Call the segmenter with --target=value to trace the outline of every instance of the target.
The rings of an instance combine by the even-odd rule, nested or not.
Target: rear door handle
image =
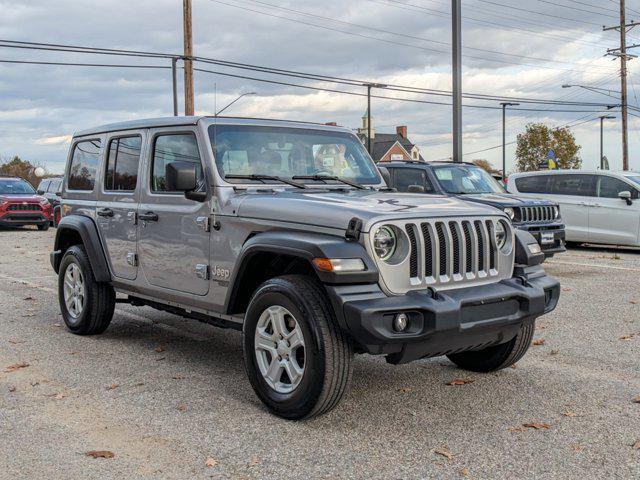
[[[97,215],[101,216],[102,217],[113,217],[114,215],[114,213],[112,209],[108,208],[101,208],[97,210]]]
[[[158,221],[159,216],[155,213],[150,211],[149,212],[143,213],[138,214],[138,218],[141,220],[149,222],[154,221],[152,222]]]

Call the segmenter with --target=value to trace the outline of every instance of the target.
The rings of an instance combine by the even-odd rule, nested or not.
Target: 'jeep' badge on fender
[[[230,275],[230,269],[221,267],[216,265],[212,265],[211,268],[211,275],[213,279],[225,280],[229,279]]]

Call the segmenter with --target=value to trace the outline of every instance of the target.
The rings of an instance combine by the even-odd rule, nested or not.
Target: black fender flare
[[[61,260],[64,253],[63,248],[65,245],[64,237],[71,231],[76,232],[80,237],[89,258],[94,277],[97,282],[107,282],[111,281],[111,276],[106,257],[95,222],[89,217],[78,215],[72,215],[61,218],[57,228],[54,246],[54,250],[51,254],[51,261],[54,271],[58,273]]]
[[[366,284],[377,283],[379,279],[379,273],[375,264],[363,246],[359,243],[347,240],[343,237],[317,233],[286,231],[269,231],[255,234],[245,242],[236,262],[236,267],[231,276],[225,305],[227,310],[234,304],[243,276],[248,273],[247,269],[254,255],[261,253],[283,254],[303,259],[311,264],[322,283],[331,285],[340,284]],[[365,270],[360,272],[328,272],[317,269],[311,260],[315,258],[338,258],[342,259],[361,258],[365,265]]]

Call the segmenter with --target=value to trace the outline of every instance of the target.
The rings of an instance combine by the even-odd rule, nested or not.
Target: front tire
[[[103,333],[109,325],[113,316],[115,305],[115,293],[112,287],[105,283],[100,283],[95,280],[88,257],[83,247],[79,246],[72,246],[65,253],[62,259],[59,270],[58,288],[59,300],[62,315],[67,327],[72,333],[80,335],[91,335]]]
[[[476,351],[471,351],[448,355],[447,357],[460,368],[471,371],[484,373],[500,370],[508,367],[516,363],[525,355],[531,344],[535,330],[535,322],[522,326],[519,332],[511,341]]]
[[[49,222],[46,223],[37,225],[38,230],[41,231],[47,231],[49,228]]]
[[[251,384],[257,395],[270,411],[279,416],[289,419],[309,418],[326,413],[337,405],[345,392],[351,377],[353,352],[351,342],[339,326],[321,285],[312,278],[301,275],[289,275],[267,280],[254,293],[246,313],[244,327],[244,363]]]

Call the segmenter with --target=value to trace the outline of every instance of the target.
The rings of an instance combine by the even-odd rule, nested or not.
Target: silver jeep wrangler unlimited
[[[50,260],[59,277],[59,303],[68,330],[81,335],[104,333],[112,318],[116,301],[148,306],[243,332],[244,358],[248,377],[257,395],[273,413],[292,420],[322,414],[336,406],[349,384],[353,353],[383,354],[392,365],[444,354],[461,368],[483,373],[508,367],[520,359],[531,344],[536,318],[556,308],[561,288],[539,265],[545,257],[532,235],[513,229],[507,216],[495,208],[448,197],[401,194],[390,191],[358,138],[348,130],[332,126],[282,121],[201,117],[175,117],[115,124],[83,131],[74,136],[67,163],[62,196],[63,211]]]

